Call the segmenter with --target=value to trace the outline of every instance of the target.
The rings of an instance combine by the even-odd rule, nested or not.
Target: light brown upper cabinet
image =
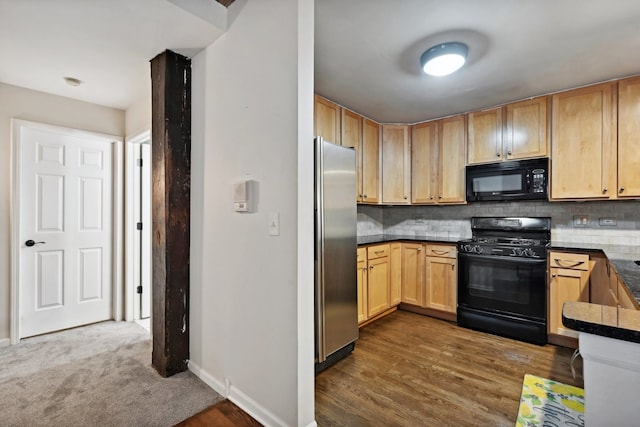
[[[417,124],[412,127],[411,156],[412,165],[411,170],[412,204],[465,203],[464,175],[466,142],[465,127],[465,115],[460,115],[444,119]]]
[[[618,144],[617,173],[618,177],[617,186],[617,198],[634,197],[640,197],[640,150],[638,146],[638,137],[640,133],[640,76],[619,81],[618,92]]]
[[[492,109],[468,113],[468,164],[494,162],[503,160],[502,137],[502,107]]]
[[[552,104],[551,194],[550,199],[555,200],[578,199],[607,199],[616,198],[616,176],[617,122],[616,82],[586,87],[553,95]]]
[[[341,114],[339,106],[315,94],[314,99],[314,135],[323,137],[327,141],[340,145],[341,143]]]
[[[359,203],[376,204],[380,202],[380,139],[381,133],[379,124],[368,119],[363,119],[363,134],[361,163],[362,191]]]
[[[548,107],[549,99],[547,95],[506,105],[501,107],[469,113],[468,118],[468,163],[473,164],[549,156],[549,126]]]
[[[392,204],[410,204],[411,169],[410,150],[409,126],[405,125],[382,125],[382,202]]]
[[[546,157],[549,153],[550,129],[549,124],[549,96],[540,97],[505,105],[506,124],[503,141],[506,152],[506,159],[511,160],[540,157]]]
[[[349,110],[342,108],[341,115],[341,138],[342,146],[354,148],[356,155],[356,170],[357,174],[356,197],[357,203],[362,201],[363,188],[362,175],[362,155],[363,133],[363,117]]]

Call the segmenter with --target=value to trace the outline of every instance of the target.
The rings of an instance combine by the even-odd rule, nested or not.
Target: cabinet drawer
[[[448,245],[426,244],[426,256],[430,256],[450,258],[457,258],[456,246],[452,245]]]
[[[367,258],[368,260],[389,256],[390,252],[390,244],[379,245],[369,246],[367,249]]]
[[[562,252],[549,252],[549,259],[550,267],[554,267],[566,269],[572,269],[585,271],[589,270],[589,255],[587,254],[566,253]]]
[[[366,248],[362,247],[357,249],[357,262],[361,262],[366,261],[367,257],[366,256]]]

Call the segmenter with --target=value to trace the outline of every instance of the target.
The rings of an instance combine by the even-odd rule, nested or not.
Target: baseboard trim
[[[202,369],[201,367],[190,360],[188,363],[188,369],[196,376],[200,379],[211,388],[219,394],[225,398],[228,398],[227,393],[225,389],[225,385],[221,382],[216,379],[207,372]]]
[[[2,338],[4,339],[0,339],[0,347],[2,347],[9,346],[11,342],[10,338]]]
[[[221,382],[199,366],[189,360],[188,369],[216,392],[228,399],[260,423],[266,426],[288,426],[285,422],[260,405],[247,395],[233,385],[225,386],[225,383]],[[314,422],[307,427],[314,427],[318,425]]]

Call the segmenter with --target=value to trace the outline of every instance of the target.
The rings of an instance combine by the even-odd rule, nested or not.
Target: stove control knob
[[[483,247],[476,245],[474,248],[474,252],[478,254],[481,254],[483,251]]]
[[[524,250],[524,255],[528,257],[535,257],[535,252],[532,248],[528,248]]]
[[[466,252],[473,252],[473,246],[469,244],[467,244],[463,246],[463,250]]]

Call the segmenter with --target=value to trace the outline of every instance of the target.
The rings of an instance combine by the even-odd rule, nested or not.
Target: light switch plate
[[[269,215],[269,235],[276,236],[280,235],[279,224],[279,213],[277,212],[270,212]]]

